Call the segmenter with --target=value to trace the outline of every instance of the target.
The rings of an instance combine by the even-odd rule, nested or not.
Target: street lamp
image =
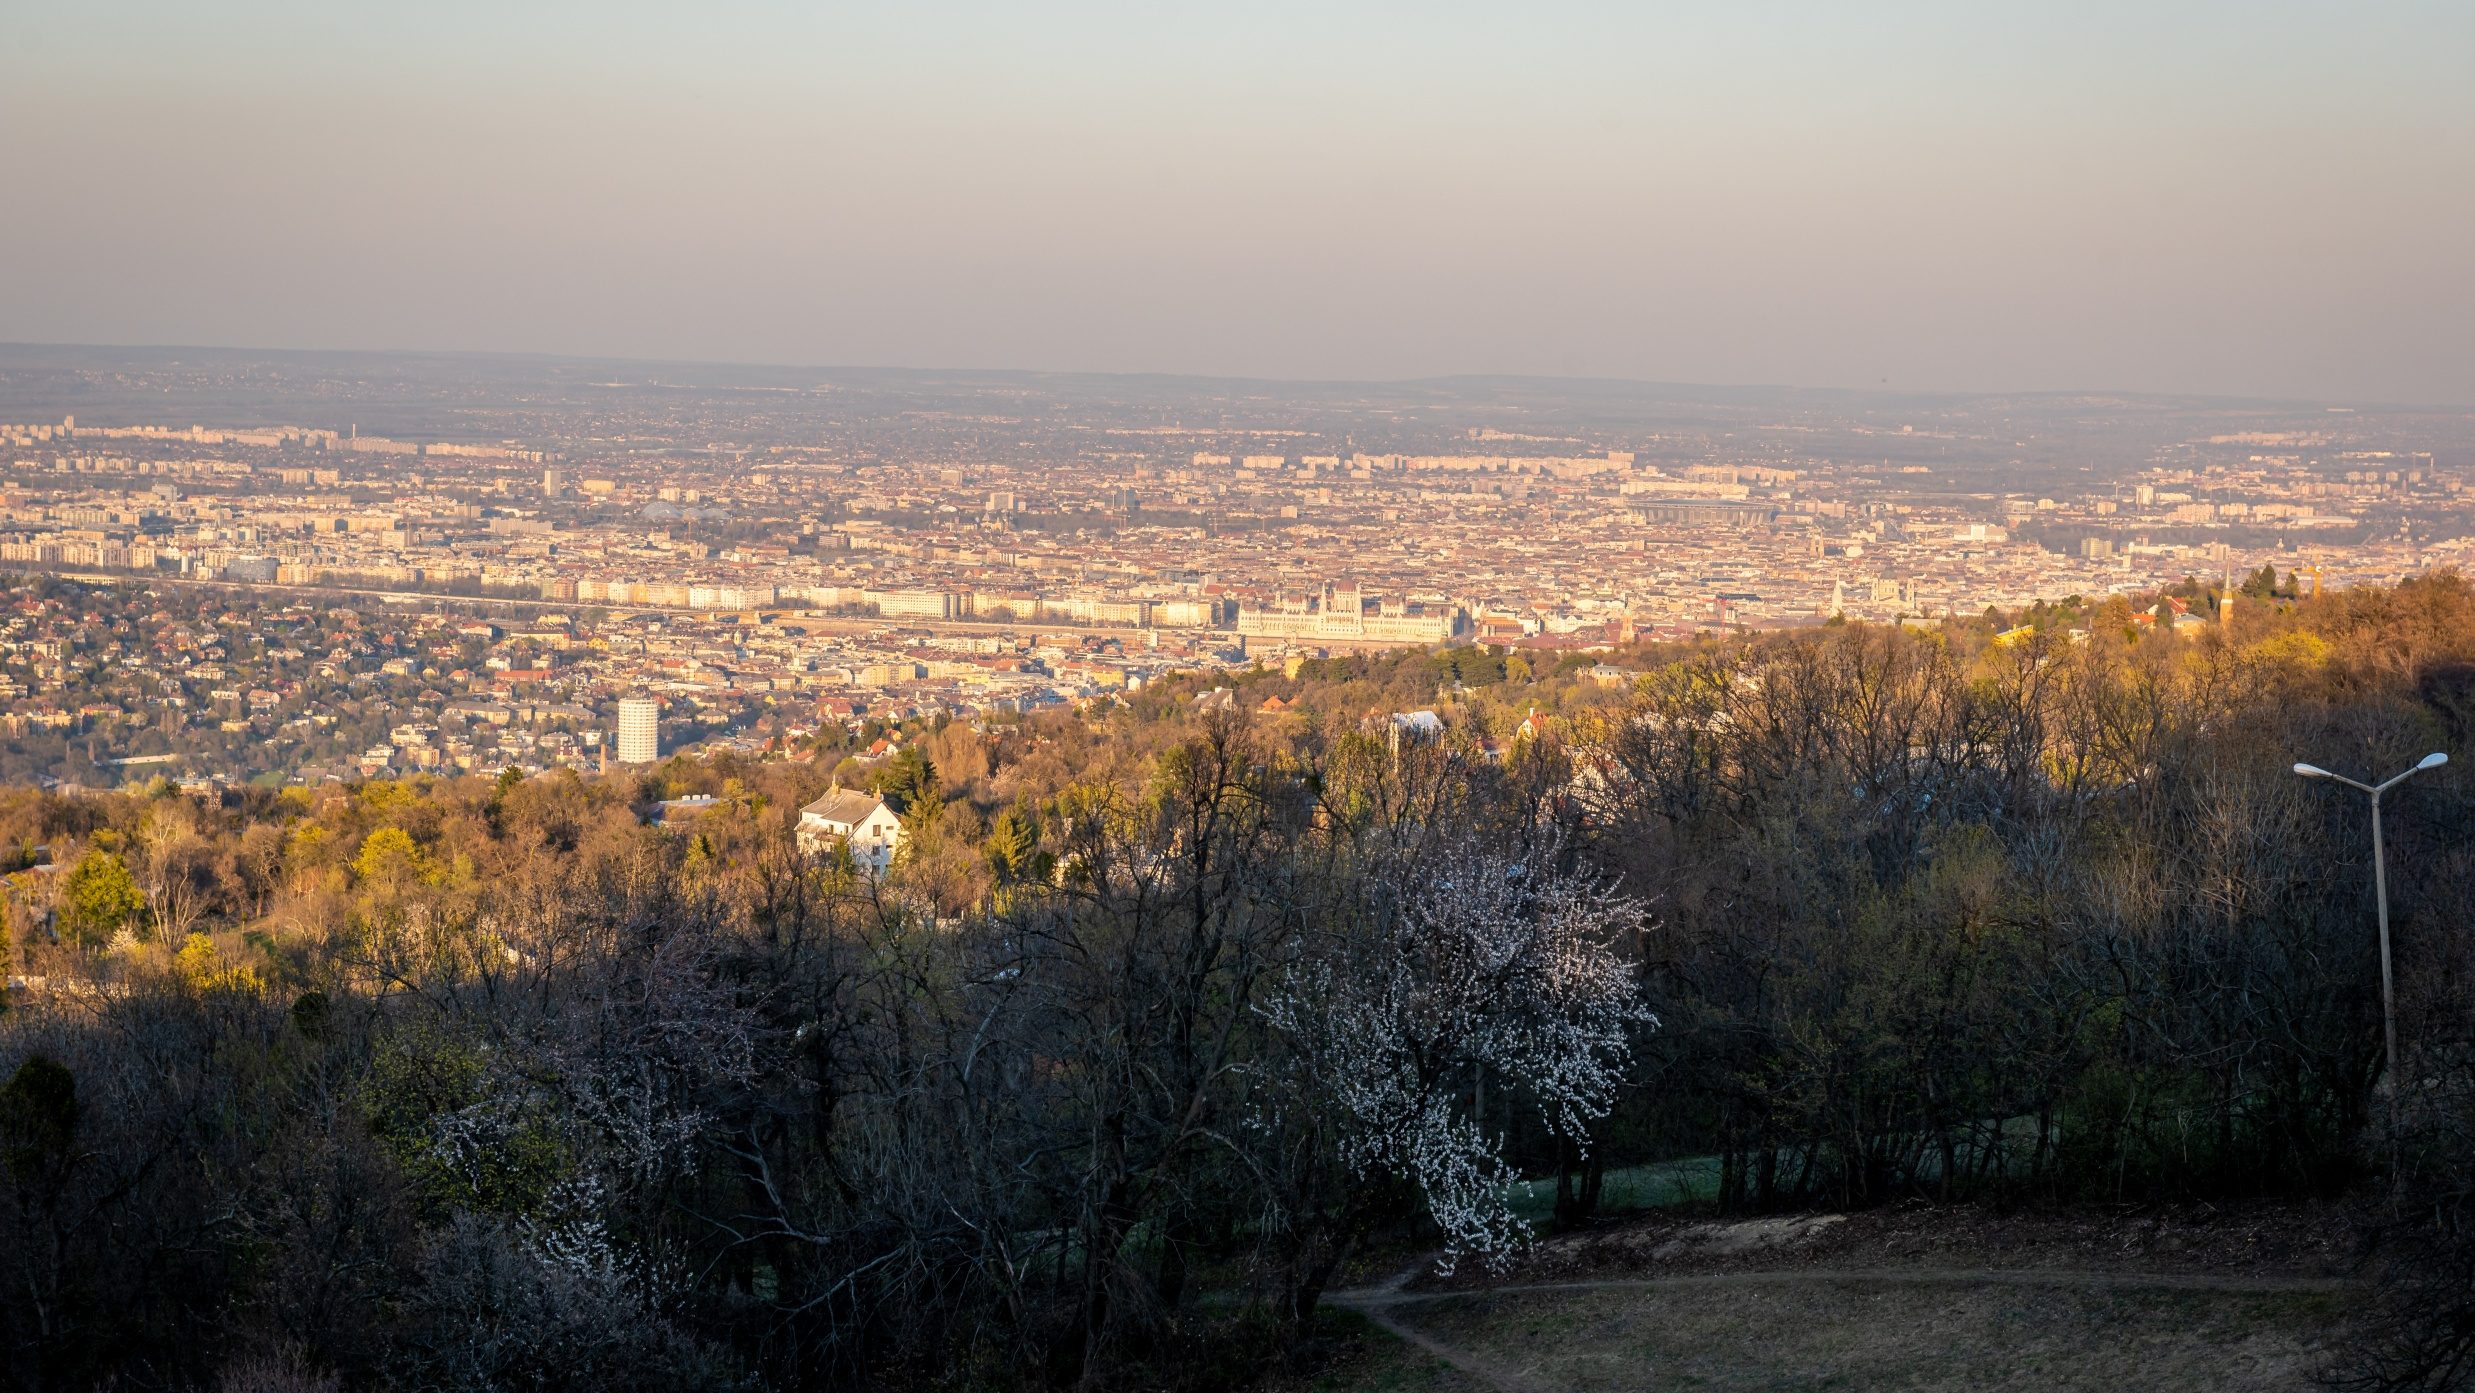
[[[2368,794],[2370,799],[2385,1042],[2385,1065],[2390,1101],[2392,1148],[2398,1144],[2399,1070],[2380,802],[2384,793],[2416,773],[2447,765],[2448,754],[2436,751],[2424,757],[2416,765],[2377,785],[2368,785],[2307,763],[2295,763],[2293,771],[2304,778],[2332,780]]]

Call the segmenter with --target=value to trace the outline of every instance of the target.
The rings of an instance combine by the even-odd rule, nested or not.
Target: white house
[[[797,832],[800,848],[813,853],[825,851],[838,844],[847,845],[855,862],[872,873],[882,874],[889,866],[905,835],[899,819],[884,799],[875,794],[837,787],[802,809]]]
[[[1445,730],[1441,718],[1432,710],[1423,709],[1409,712],[1392,713],[1389,718],[1389,748],[1394,755],[1398,755],[1404,743],[1414,743],[1440,738]]]

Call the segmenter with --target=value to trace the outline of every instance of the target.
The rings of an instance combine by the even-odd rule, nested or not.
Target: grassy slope
[[[1544,1392],[1648,1389],[1749,1390],[1823,1389],[2254,1390],[2308,1388],[2320,1347],[2337,1333],[2346,1298],[2321,1292],[2259,1294],[2123,1288],[1983,1287],[1819,1280],[1783,1286],[1471,1295],[1393,1310],[1393,1317]],[[1353,1331],[1348,1357],[1327,1362],[1297,1393],[1432,1389],[1457,1393],[1485,1386],[1378,1332]]]
[[[1261,1386],[1261,1393],[1493,1393],[1486,1384],[1462,1373],[1385,1332],[1355,1312],[1328,1309],[1319,1316],[1318,1346],[1309,1373],[1277,1375]]]

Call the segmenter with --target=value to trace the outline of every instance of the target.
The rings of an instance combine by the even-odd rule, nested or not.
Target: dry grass
[[[2105,1287],[1928,1285],[1895,1281],[1818,1279],[1779,1285],[1454,1296],[1396,1307],[1390,1315],[1539,1393],[1596,1393],[1600,1390],[2051,1390],[2259,1390],[2308,1388],[2322,1346],[2337,1334],[2347,1297],[2324,1292],[2238,1293]],[[1329,1390],[1447,1388],[1421,1352],[1397,1346],[1390,1357],[1371,1358],[1315,1387]]]
[[[1382,1331],[1357,1313],[1327,1309],[1319,1318],[1318,1344],[1309,1373],[1276,1375],[1257,1386],[1258,1393],[1494,1393],[1490,1386]]]

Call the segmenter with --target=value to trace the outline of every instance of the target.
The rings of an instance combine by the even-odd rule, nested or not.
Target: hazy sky
[[[2475,403],[2475,0],[2428,3],[1614,3],[1401,3],[624,3],[0,0],[0,340],[486,349],[828,364],[1073,368],[1322,377],[1508,372],[1906,388],[2120,388]]]

